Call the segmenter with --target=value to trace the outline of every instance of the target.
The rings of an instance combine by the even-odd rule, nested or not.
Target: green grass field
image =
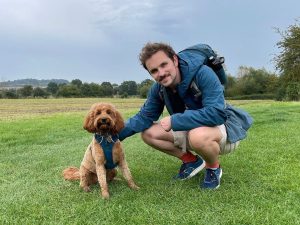
[[[199,188],[199,183],[203,178],[203,172],[188,181],[173,181],[172,178],[180,167],[180,161],[156,151],[144,144],[138,134],[123,141],[129,166],[136,182],[142,188],[138,191],[133,191],[127,187],[124,179],[110,184],[111,199],[107,201],[101,199],[98,185],[94,185],[90,193],[83,192],[79,187],[79,182],[65,181],[61,175],[62,170],[70,165],[79,166],[85,150],[93,136],[82,129],[83,119],[91,104],[100,99],[65,99],[15,100],[0,99],[0,224],[135,224],[139,225],[160,224],[203,224],[207,225],[214,224],[258,224],[265,225],[300,224],[300,107],[300,102],[246,101],[230,101],[235,105],[247,110],[254,118],[255,122],[246,139],[234,153],[221,157],[221,164],[224,171],[220,188],[215,191],[204,191]],[[140,99],[101,99],[103,101],[114,103],[126,118],[134,114],[144,102]]]

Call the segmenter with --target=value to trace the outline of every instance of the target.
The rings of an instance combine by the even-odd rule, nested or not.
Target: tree
[[[149,91],[154,82],[154,81],[150,79],[147,79],[143,80],[139,86],[138,91],[141,98],[146,98]]]
[[[82,83],[83,82],[79,79],[75,79],[71,81],[71,84],[77,86],[79,89],[81,87]]]
[[[137,95],[137,85],[135,81],[124,81],[119,87],[119,93],[121,96],[125,94],[125,93],[130,96]]]
[[[263,68],[259,69],[256,69],[252,67],[240,66],[238,72],[238,77],[228,76],[227,83],[225,89],[225,93],[226,97],[240,97],[246,95],[253,95],[257,98],[274,98],[276,94],[279,84],[279,77],[275,74],[270,72]]]
[[[33,96],[36,97],[42,97],[46,98],[49,94],[49,93],[45,91],[46,90],[39,87],[37,87],[33,89]]]
[[[93,97],[91,89],[89,84],[87,83],[83,83],[80,89],[81,91],[82,96],[85,97]]]
[[[93,97],[103,97],[104,95],[103,91],[100,85],[95,83],[91,83],[90,86],[91,92]]]
[[[85,83],[80,87],[82,88],[80,88],[82,95],[82,96],[87,97],[102,97],[104,96],[103,91],[100,85],[95,83],[89,83],[91,84]]]
[[[227,80],[225,88],[225,96],[228,97],[236,96],[237,94],[237,89],[236,91],[237,87],[236,89],[237,78],[230,75],[228,75],[227,78]]]
[[[26,85],[22,88],[21,88],[18,90],[21,96],[26,97],[32,96],[33,91],[33,87],[30,85]]]
[[[151,79],[146,79],[142,81],[140,85],[143,86],[149,86],[153,85],[154,81]]]
[[[299,21],[296,21],[296,24],[289,26],[287,30],[283,32],[277,29],[278,33],[282,36],[282,40],[277,43],[277,45],[281,50],[280,54],[275,57],[276,67],[280,71],[281,81],[282,81],[281,85],[281,89],[285,89],[286,97],[287,100],[292,100],[299,99],[300,87],[296,84],[300,82],[300,26]],[[297,97],[294,95],[298,95]]]
[[[112,84],[113,88],[113,93],[114,95],[118,95],[119,91],[119,85],[115,83]]]
[[[286,93],[288,98],[288,100],[297,101],[299,101],[300,99],[300,83],[298,82],[289,82],[289,83],[286,89]]]
[[[47,86],[47,91],[53,95],[57,95],[56,94],[59,88],[57,84],[58,83],[53,82],[49,82]]]
[[[18,95],[16,89],[7,89],[9,90],[5,90],[3,91],[3,95],[5,98],[12,99],[17,99],[18,97]]]
[[[58,91],[57,94],[58,96],[67,97],[80,97],[81,95],[80,89],[76,86],[71,84],[72,85],[62,85],[60,86]]]
[[[104,82],[101,84],[101,88],[104,96],[108,97],[112,97],[114,92],[114,90],[112,84],[109,82]]]

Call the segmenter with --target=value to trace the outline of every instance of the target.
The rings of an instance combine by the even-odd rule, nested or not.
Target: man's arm
[[[156,82],[151,88],[149,91],[148,96],[146,101],[137,114],[130,118],[126,121],[125,126],[119,134],[119,138],[121,141],[130,136],[131,136],[136,133],[141,132],[152,126],[153,122],[158,120],[159,117],[163,111],[164,105],[164,101],[160,98],[159,94],[159,90],[160,90],[159,86]]]

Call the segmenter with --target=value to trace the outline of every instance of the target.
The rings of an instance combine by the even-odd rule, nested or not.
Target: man
[[[207,189],[217,189],[220,185],[220,179],[222,175],[222,169],[219,163],[218,156],[233,151],[238,145],[240,140],[244,139],[246,135],[246,130],[250,127],[252,120],[250,116],[245,112],[237,110],[230,106],[225,104],[223,87],[220,82],[217,76],[211,68],[205,65],[197,63],[200,56],[192,51],[182,51],[177,55],[169,45],[162,43],[147,43],[142,50],[140,54],[140,61],[143,66],[150,74],[156,82],[150,89],[147,100],[138,113],[127,121],[125,127],[120,134],[120,139],[122,140],[138,132],[142,132],[142,138],[144,142],[156,149],[183,160],[179,172],[174,178],[182,180],[193,177],[205,167],[206,171],[204,180],[200,187]],[[195,82],[201,93],[201,97],[197,98],[191,92],[190,87],[191,81]],[[163,118],[158,122],[156,122],[162,113],[165,105],[171,115]],[[194,151],[198,155],[195,155],[190,151]],[[165,93],[163,98],[161,93]]]

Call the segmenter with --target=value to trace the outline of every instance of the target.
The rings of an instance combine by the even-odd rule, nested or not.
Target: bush
[[[16,89],[8,89],[7,91],[6,89],[3,93],[3,95],[5,98],[12,99],[17,99],[18,97],[18,95]]]
[[[300,97],[300,84],[297,82],[290,82],[287,86],[286,90],[286,94],[287,100],[294,101],[299,101]]]
[[[140,98],[147,98],[147,93],[148,95],[149,89],[152,87],[149,85],[144,85],[146,86],[142,86],[139,91],[139,94]]]
[[[121,96],[121,98],[128,98],[128,96],[127,92],[123,92]]]
[[[283,101],[285,99],[286,91],[285,87],[283,86],[282,86],[278,88],[275,94],[275,100],[278,101]]]
[[[36,87],[33,91],[33,97],[41,97],[46,98],[50,95],[46,90],[39,87]]]

